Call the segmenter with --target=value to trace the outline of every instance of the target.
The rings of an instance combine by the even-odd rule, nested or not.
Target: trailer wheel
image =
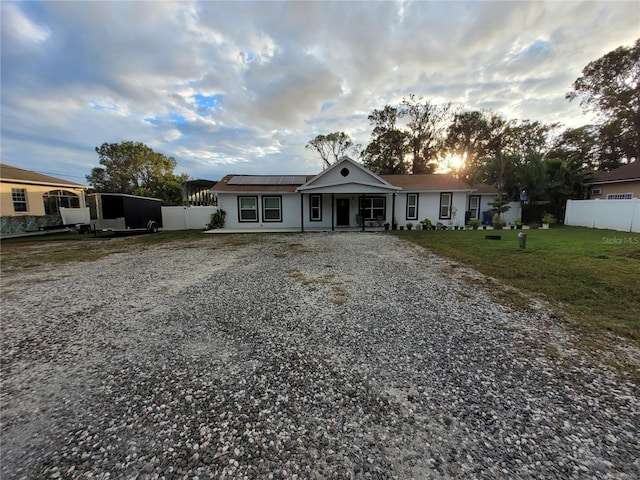
[[[157,223],[153,222],[150,222],[148,227],[148,231],[151,233],[157,233],[158,231],[158,227]]]

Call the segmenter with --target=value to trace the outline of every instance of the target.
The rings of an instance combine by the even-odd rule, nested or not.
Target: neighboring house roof
[[[0,181],[8,183],[17,183],[39,185],[44,185],[61,187],[80,188],[88,188],[88,186],[68,181],[31,171],[11,166],[4,164],[0,164]]]
[[[636,161],[608,172],[597,172],[589,181],[585,182],[585,185],[591,185],[611,183],[618,183],[625,182],[640,181],[640,161]]]

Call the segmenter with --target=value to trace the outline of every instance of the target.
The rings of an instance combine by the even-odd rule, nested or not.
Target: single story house
[[[28,230],[36,230],[41,227],[60,224],[60,207],[75,208],[82,208],[86,206],[84,193],[87,186],[4,164],[0,164],[0,215],[2,219],[2,233],[11,233]]]
[[[498,189],[485,185],[471,186],[451,175],[441,174],[407,175],[377,175],[347,156],[316,175],[228,175],[218,182],[211,191],[217,195],[218,207],[227,212],[224,228],[237,229],[271,229],[275,228],[308,230],[376,227],[394,223],[401,227],[409,223],[416,224],[427,218],[435,225],[439,223],[453,226],[466,224],[465,217],[483,220],[482,213],[490,209],[489,203],[499,194]],[[515,221],[519,216],[519,209],[512,214],[518,216],[506,221]]]
[[[626,200],[634,198],[640,198],[640,161],[637,160],[633,162],[608,172],[598,172],[584,184],[589,188],[588,195],[588,199]]]

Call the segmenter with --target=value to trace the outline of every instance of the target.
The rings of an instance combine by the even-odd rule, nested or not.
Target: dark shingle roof
[[[640,161],[636,160],[636,161],[608,172],[597,172],[588,182],[584,182],[588,185],[606,183],[613,183],[633,181],[640,181]]]
[[[411,175],[380,175],[381,178],[393,185],[400,187],[405,190],[449,191],[460,190],[468,191],[473,189],[467,183],[448,174],[415,174]]]
[[[417,174],[415,175],[379,175],[383,180],[406,191],[466,191],[481,194],[499,194],[498,190],[491,186],[484,184],[469,185],[462,180],[448,174]],[[247,176],[230,174],[221,179],[211,190],[217,192],[293,192],[304,183],[296,183],[281,185],[272,183],[282,176],[276,175]],[[244,177],[251,180],[251,184],[243,184],[238,181]],[[301,176],[300,180],[305,179],[305,182],[315,177],[314,175]],[[235,179],[230,183],[230,179]]]

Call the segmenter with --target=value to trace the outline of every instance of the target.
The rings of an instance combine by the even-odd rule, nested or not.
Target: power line
[[[86,177],[84,176],[71,175],[58,173],[52,172],[48,172],[36,171],[36,173],[38,173],[46,175],[54,175],[66,177],[75,178],[85,179],[86,181]]]

